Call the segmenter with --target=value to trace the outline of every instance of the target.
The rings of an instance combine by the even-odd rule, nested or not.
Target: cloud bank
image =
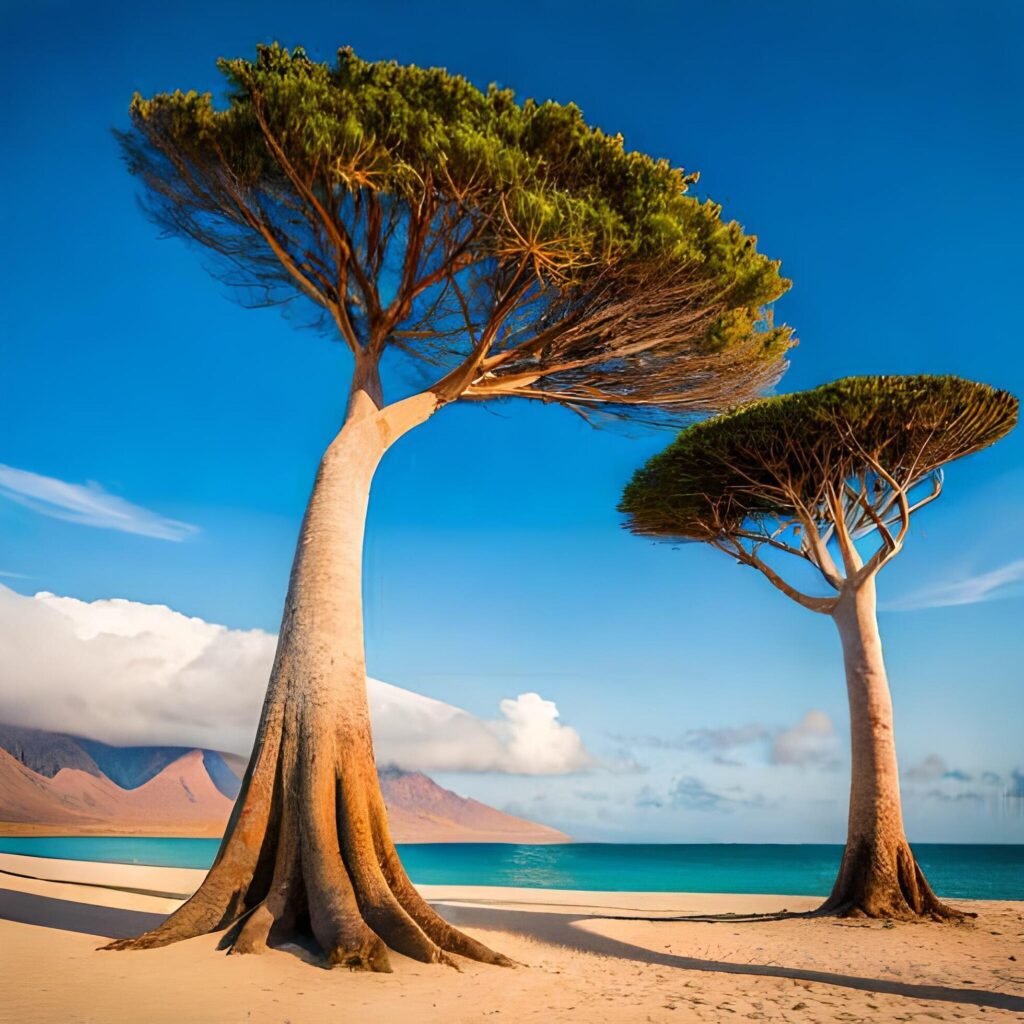
[[[94,527],[110,529],[165,540],[180,541],[197,532],[198,528],[190,524],[167,518],[107,492],[98,483],[74,484],[0,463],[0,495],[48,517]]]
[[[0,585],[0,722],[79,734],[115,744],[193,745],[247,753],[251,747],[276,644],[275,636],[260,630],[235,630],[181,614],[167,607],[116,599],[89,602],[43,593],[28,598]],[[368,681],[378,762],[409,769],[512,773],[530,775],[564,774],[586,770],[596,764],[576,730],[561,723],[556,705],[533,692],[501,701],[498,718],[486,721],[462,709],[380,681]]]

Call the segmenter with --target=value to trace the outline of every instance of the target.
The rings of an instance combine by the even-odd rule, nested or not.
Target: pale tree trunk
[[[437,408],[437,396],[426,392],[378,410],[375,388],[354,391],[345,425],[323,456],[302,526],[283,615],[277,650],[253,753],[215,863],[195,895],[154,931],[106,948],[148,948],[227,928],[224,944],[237,953],[261,951],[270,943],[311,933],[330,964],[379,971],[389,971],[388,948],[425,962],[449,962],[451,952],[489,963],[508,964],[508,960],[445,923],[416,892],[403,869],[391,838],[375,767],[366,686],[361,589],[364,528],[371,482],[380,459],[395,440],[428,418]]]
[[[847,584],[833,613],[842,643],[850,709],[852,770],[847,841],[840,870],[830,897],[822,907],[821,913],[878,918],[905,919],[925,916],[941,919],[963,917],[936,898],[916,861],[904,833],[893,725],[893,710],[878,628],[874,576],[855,586]]]

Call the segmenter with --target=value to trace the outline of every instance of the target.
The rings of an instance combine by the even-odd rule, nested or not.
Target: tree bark
[[[877,621],[875,585],[873,574],[857,586],[847,584],[833,613],[842,643],[850,710],[852,763],[848,834],[840,871],[830,896],[819,913],[889,919],[958,919],[965,916],[942,903],[934,894],[915,859],[904,833],[893,725],[893,712]]]
[[[353,394],[344,426],[323,456],[303,522],[288,589],[273,669],[251,758],[216,860],[199,890],[158,928],[137,938],[112,943],[106,949],[149,948],[228,928],[223,944],[236,953],[260,952],[268,944],[311,932],[329,964],[378,971],[389,971],[388,948],[422,961],[454,963],[449,953],[503,966],[512,962],[445,923],[418,894],[404,871],[390,836],[374,759],[366,684],[361,585],[364,528],[372,477],[389,445],[435,412],[438,398],[428,391],[380,410],[376,388],[360,383]]]

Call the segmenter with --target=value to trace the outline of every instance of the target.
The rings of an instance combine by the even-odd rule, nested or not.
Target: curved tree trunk
[[[833,615],[842,641],[850,710],[852,767],[848,835],[840,870],[831,894],[819,912],[839,915],[894,919],[910,919],[924,916],[940,919],[962,918],[961,913],[945,905],[935,896],[916,861],[904,833],[893,725],[893,711],[878,629],[874,578],[869,578],[857,588],[849,588],[841,596]]]
[[[366,686],[361,593],[362,547],[371,480],[382,455],[397,438],[429,417],[437,407],[436,396],[426,392],[380,410],[368,391],[355,391],[344,427],[323,456],[301,530],[281,626],[275,661],[250,762],[215,862],[199,890],[158,928],[137,938],[113,943],[106,948],[149,948],[230,927],[224,942],[235,953],[260,952],[268,942],[311,932],[331,965],[388,972],[388,947],[423,962],[452,962],[449,952],[497,965],[512,963],[444,922],[415,891],[402,866],[390,836],[374,760]]]

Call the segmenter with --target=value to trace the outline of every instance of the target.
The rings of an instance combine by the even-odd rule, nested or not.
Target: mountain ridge
[[[0,833],[39,834],[105,834],[221,836],[240,785],[246,759],[232,753],[198,748],[149,746],[117,747],[69,734],[0,724]],[[379,772],[392,834],[398,843],[475,842],[542,844],[569,842],[568,836],[552,828],[522,819],[443,788],[423,773],[384,766]]]

